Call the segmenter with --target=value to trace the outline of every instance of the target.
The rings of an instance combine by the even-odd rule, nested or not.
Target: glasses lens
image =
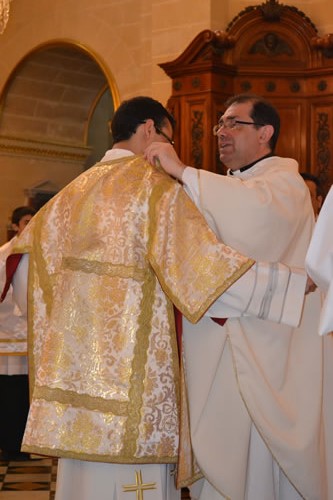
[[[236,123],[236,121],[237,120],[230,118],[225,120],[221,119],[219,120],[218,124],[213,127],[213,134],[216,135],[218,134],[219,130],[223,128],[227,129],[231,129],[235,127]]]

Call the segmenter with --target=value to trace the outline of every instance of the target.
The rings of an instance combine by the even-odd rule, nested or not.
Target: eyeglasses
[[[262,123],[261,123],[238,120],[235,118],[228,118],[225,120],[220,120],[217,125],[216,124],[213,128],[213,135],[217,135],[220,129],[224,128],[225,129],[234,129],[238,124],[243,125],[252,125],[261,127],[266,125]]]
[[[157,133],[158,134],[163,136],[170,144],[174,146],[175,143],[173,139],[171,138],[166,134],[158,127],[155,124],[154,126]]]

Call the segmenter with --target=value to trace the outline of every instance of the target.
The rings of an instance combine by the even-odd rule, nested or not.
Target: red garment
[[[19,254],[13,254],[9,255],[6,261],[6,282],[0,298],[0,302],[3,302],[6,296],[12,281],[12,280],[23,254],[17,253]]]

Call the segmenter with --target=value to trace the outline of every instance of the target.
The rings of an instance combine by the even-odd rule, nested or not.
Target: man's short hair
[[[20,220],[25,216],[28,215],[35,215],[36,212],[34,208],[26,206],[22,206],[15,208],[13,212],[12,213],[11,220],[12,224],[19,225]]]
[[[252,103],[252,109],[250,113],[251,118],[254,122],[263,124],[268,125],[272,125],[274,132],[269,142],[269,145],[272,152],[274,152],[279,135],[280,131],[280,118],[279,114],[277,110],[269,101],[262,97],[255,94],[245,94],[239,94],[231,97],[226,101],[225,106],[227,108],[235,103],[240,104],[249,102]]]
[[[308,172],[300,172],[301,177],[305,180],[303,181],[309,181],[313,182],[316,186],[316,195],[318,196],[322,196],[322,187],[319,177],[315,176],[315,175]]]
[[[152,119],[156,127],[161,128],[168,119],[173,129],[175,125],[175,121],[173,117],[161,103],[149,97],[139,96],[128,100],[123,101],[115,113],[111,123],[111,130],[114,143],[127,140],[136,132],[137,127],[148,119]]]

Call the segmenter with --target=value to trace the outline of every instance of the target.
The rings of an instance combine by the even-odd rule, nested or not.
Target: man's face
[[[317,195],[317,187],[315,183],[311,180],[305,180],[305,182],[308,187],[310,192],[311,200],[315,216],[318,216],[319,211],[321,207],[322,201],[322,197],[319,195]]]
[[[265,146],[262,141],[262,127],[256,128],[255,126],[246,124],[236,124],[233,128],[223,127],[217,133],[220,158],[225,165],[232,170],[236,170],[255,161],[268,152],[261,149]],[[240,121],[249,122],[253,122],[250,113],[252,109],[252,102],[246,103],[234,103],[227,109],[221,119],[226,124],[235,119]]]
[[[17,224],[13,224],[14,229],[17,231],[17,235],[20,235],[29,222],[32,218],[32,216],[31,214],[27,214],[22,217],[19,222],[17,226]]]

